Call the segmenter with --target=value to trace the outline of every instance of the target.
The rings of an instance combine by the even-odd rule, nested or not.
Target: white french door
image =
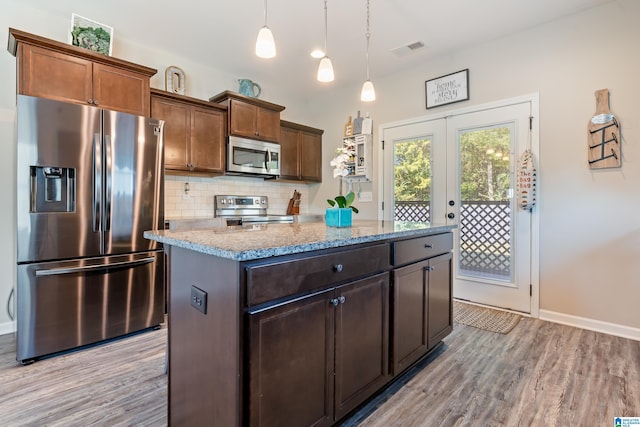
[[[459,225],[454,231],[454,297],[479,303],[529,313],[531,312],[531,212],[520,209],[517,205],[515,171],[518,160],[530,144],[530,127],[531,105],[529,102],[453,116],[447,119],[447,222]]]
[[[420,121],[383,129],[384,148],[383,153],[384,175],[382,184],[384,207],[382,214],[383,220],[392,220],[407,217],[414,221],[443,222],[446,214],[444,201],[446,197],[446,121],[442,119]]]
[[[528,313],[532,312],[531,293],[532,275],[532,214],[517,207],[515,195],[515,169],[520,156],[531,144],[531,100],[522,100],[511,105],[483,107],[475,111],[450,112],[448,116],[410,121],[381,127],[381,139],[385,148],[381,151],[382,201],[380,218],[386,220],[428,221],[434,224],[454,224],[454,297],[474,302]]]

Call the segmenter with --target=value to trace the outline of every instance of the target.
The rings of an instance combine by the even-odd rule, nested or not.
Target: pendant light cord
[[[370,30],[370,2],[371,1],[367,0],[366,18],[366,75],[367,81],[370,80],[369,71],[369,52]]]
[[[267,27],[267,0],[264,0],[264,26]]]
[[[324,26],[325,34],[324,53],[326,58],[327,56],[327,34],[328,32],[327,27],[328,29],[327,22],[327,0],[324,0]]]

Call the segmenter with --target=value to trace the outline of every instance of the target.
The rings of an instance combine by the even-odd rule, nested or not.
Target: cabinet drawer
[[[325,288],[333,284],[386,270],[389,266],[389,247],[386,243],[373,246],[348,250],[271,264],[246,267],[247,305],[250,306],[288,296]]]
[[[392,246],[392,264],[397,266],[428,258],[451,251],[453,247],[453,241],[452,232],[427,236],[394,242]]]

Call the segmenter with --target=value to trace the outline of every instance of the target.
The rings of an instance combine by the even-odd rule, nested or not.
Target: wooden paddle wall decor
[[[588,162],[591,169],[612,168],[621,166],[620,144],[621,140],[620,135],[620,124],[610,110],[609,101],[609,93],[608,89],[602,89],[595,92],[596,102],[596,112],[589,122],[588,129]]]

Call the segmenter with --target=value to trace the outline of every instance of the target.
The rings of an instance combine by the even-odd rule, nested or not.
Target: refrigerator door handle
[[[102,215],[101,211],[102,203],[102,164],[103,158],[102,154],[101,137],[99,133],[94,134],[93,155],[94,160],[93,169],[93,202],[92,206],[93,216],[93,231],[96,232],[101,231],[102,221]]]
[[[105,143],[105,165],[106,169],[105,198],[105,224],[104,231],[111,231],[111,218],[112,196],[113,198],[112,189],[112,173],[113,161],[112,154],[111,139],[109,135],[104,135]]]
[[[35,276],[49,276],[82,272],[86,272],[106,269],[116,267],[131,267],[151,263],[155,261],[156,257],[148,257],[142,259],[131,261],[123,261],[106,264],[72,267],[66,267],[49,269],[39,270],[35,270]]]

